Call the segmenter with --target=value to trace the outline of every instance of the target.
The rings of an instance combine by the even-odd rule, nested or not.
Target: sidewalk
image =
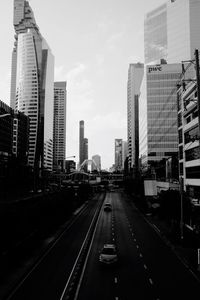
[[[200,250],[200,237],[188,228],[184,226],[183,235],[183,239],[180,238],[180,234],[175,233],[177,234],[172,233],[168,225],[164,221],[160,219],[156,216],[149,215],[145,215],[145,217],[152,225],[157,232],[158,232],[165,242],[174,252],[185,265],[188,268],[193,272],[196,277],[200,280],[200,271],[198,271],[198,247]]]

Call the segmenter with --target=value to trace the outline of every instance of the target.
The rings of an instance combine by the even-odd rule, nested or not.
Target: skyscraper
[[[123,167],[122,149],[122,139],[115,139],[115,170],[118,171],[122,171]]]
[[[66,140],[66,83],[65,81],[63,82],[55,82],[54,85],[54,121],[53,142],[53,166],[54,170],[60,169],[64,169],[65,162]]]
[[[158,162],[165,158],[173,156],[178,150],[177,112],[176,95],[177,83],[181,74],[181,64],[163,64],[159,65],[147,65],[145,73],[145,85],[142,90],[145,94],[141,93],[140,103],[139,118],[140,122],[139,126],[140,130],[140,154],[142,167],[145,168],[149,166],[153,162]]]
[[[160,61],[160,59],[166,59],[167,57],[167,5],[163,4],[150,12],[146,14],[144,24],[144,50],[145,64],[149,64],[149,63],[153,64],[161,62]]]
[[[168,0],[167,2],[146,14],[144,24],[144,42],[145,64],[153,64],[160,63],[160,59],[165,59],[169,63],[179,63],[183,60],[189,60],[194,58],[194,54],[195,48],[200,49],[200,41],[199,37],[200,23],[200,0],[180,0],[172,1]]]
[[[82,119],[79,123],[79,164],[80,166],[83,162],[85,158],[84,157],[84,122]]]
[[[130,63],[128,72],[127,93],[127,116],[128,127],[127,125],[128,130],[127,134],[128,138],[128,162],[129,170],[135,170],[138,168],[139,152],[139,132],[138,111],[138,107],[139,103],[138,102],[140,91],[140,87],[143,76],[144,70],[144,65],[140,63],[136,63],[138,64],[131,64]]]
[[[99,172],[101,169],[101,159],[100,155],[96,154],[97,155],[93,155],[92,158],[92,159],[95,163],[98,170]],[[94,166],[93,165],[93,170],[95,170]]]
[[[54,58],[48,45],[42,36],[36,23],[34,17],[32,10],[29,5],[28,1],[22,0],[14,0],[14,18],[15,40],[12,58],[11,87],[10,102],[13,109],[18,110],[24,113],[29,117],[30,123],[30,128],[28,158],[29,165],[35,168],[44,167],[48,170],[52,170],[53,160],[53,94],[54,72]]]

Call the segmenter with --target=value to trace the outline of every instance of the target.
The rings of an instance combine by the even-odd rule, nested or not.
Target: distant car
[[[104,245],[99,257],[99,262],[105,264],[113,264],[117,262],[118,261],[118,257],[116,248],[115,244],[104,244]]]
[[[105,203],[104,206],[104,211],[112,211],[112,205],[109,203]]]

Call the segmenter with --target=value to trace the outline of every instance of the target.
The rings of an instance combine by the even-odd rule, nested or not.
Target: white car
[[[104,245],[99,257],[99,261],[102,263],[107,264],[112,264],[117,262],[118,261],[118,257],[116,249],[116,246],[113,244],[106,244]]]

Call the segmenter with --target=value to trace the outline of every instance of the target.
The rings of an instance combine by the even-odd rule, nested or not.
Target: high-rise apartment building
[[[123,167],[122,149],[122,139],[115,139],[115,170],[118,171],[122,171]]]
[[[40,33],[39,29],[35,21],[33,13],[28,1],[22,0],[14,0],[14,17],[15,39],[14,47],[12,55],[11,91],[10,99],[11,107],[24,113],[29,117],[29,128],[30,132],[29,137],[28,160],[29,165],[35,168],[44,167],[48,170],[52,170],[53,162],[53,105],[54,91],[53,87],[54,81],[54,58],[48,45]]]
[[[139,151],[139,131],[138,110],[139,104],[140,86],[142,81],[144,70],[144,65],[140,63],[136,63],[138,64],[131,64],[130,63],[128,72],[127,93],[127,127],[128,133],[127,131],[128,141],[128,164],[129,170],[134,170],[138,169]]]
[[[140,155],[142,168],[145,168],[152,164],[152,162],[158,162],[165,158],[168,158],[174,155],[178,150],[177,112],[177,98],[176,94],[177,88],[177,83],[180,78],[181,72],[181,64],[161,64],[159,65],[147,65],[145,72],[145,79],[143,83],[142,91],[140,101],[139,118],[140,122],[139,126],[140,130]]]
[[[63,170],[65,166],[65,162],[66,142],[66,83],[65,81],[63,82],[55,82],[54,85],[54,121],[53,142],[53,166],[54,170],[58,170],[59,169]]]

